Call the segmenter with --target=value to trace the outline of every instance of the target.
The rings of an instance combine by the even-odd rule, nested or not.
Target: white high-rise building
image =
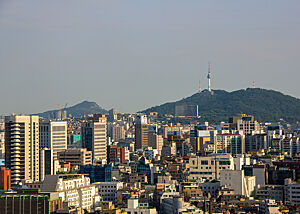
[[[40,121],[39,132],[40,130],[40,140],[39,142],[40,148],[50,148],[53,152],[53,159],[56,160],[57,158],[57,152],[63,151],[67,149],[67,122],[65,121]]]
[[[11,170],[11,184],[16,185],[23,180],[39,181],[39,116],[18,116],[14,115],[12,116],[5,116],[5,166]]]

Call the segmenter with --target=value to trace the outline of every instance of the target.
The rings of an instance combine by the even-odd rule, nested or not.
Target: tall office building
[[[40,181],[42,181],[44,180],[46,175],[53,175],[55,174],[55,170],[53,156],[53,151],[51,149],[43,148],[44,149],[40,149],[40,171],[39,169],[40,177]]]
[[[48,148],[52,150],[53,152],[53,159],[57,161],[57,153],[61,151],[63,151],[67,149],[67,122],[65,121],[51,121],[47,120],[49,121],[40,121],[39,129],[40,143],[39,141],[40,148]]]
[[[149,125],[148,128],[148,146],[151,147],[153,148],[151,149],[158,149],[156,150],[161,151],[163,146],[163,139],[162,135],[158,135],[158,130],[157,125]]]
[[[6,116],[5,119],[5,167],[11,170],[11,184],[14,185],[25,179],[26,180],[39,181],[39,116]]]
[[[92,151],[93,162],[95,162],[99,161],[103,162],[107,160],[107,142],[106,144],[107,130],[106,119],[105,115],[97,114],[96,114],[92,117],[88,118],[88,121],[83,123],[82,126],[82,142],[83,148],[87,148],[90,151]]]
[[[117,110],[113,108],[114,109],[109,110],[109,117],[108,118],[110,122],[112,122],[116,120],[117,120]]]
[[[135,149],[143,149],[147,147],[148,147],[148,130],[147,117],[144,115],[137,115],[135,121]]]
[[[120,125],[121,124],[109,123],[108,126],[108,136],[111,137],[112,141],[117,142],[122,139],[125,139],[125,131],[124,126]]]

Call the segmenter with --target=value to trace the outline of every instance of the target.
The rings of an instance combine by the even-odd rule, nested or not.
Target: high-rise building
[[[82,126],[82,142],[83,148],[87,148],[87,150],[92,151],[93,160],[94,162],[98,161],[102,161],[102,162],[107,160],[107,142],[106,144],[107,130],[106,119],[105,115],[97,114],[96,114],[92,117],[88,118],[88,121],[83,123]]]
[[[148,147],[148,128],[147,117],[144,115],[137,115],[135,121],[135,149],[144,149],[144,148]]]
[[[39,116],[18,116],[12,115],[14,116],[6,116],[5,119],[5,167],[11,170],[11,184],[14,185],[25,179],[26,180],[39,181]]]
[[[40,175],[40,181],[43,181],[46,175],[53,175],[55,174],[55,170],[53,156],[53,150],[45,148],[41,149],[40,150],[40,167],[39,171]]]
[[[161,151],[162,149],[163,143],[163,139],[162,135],[158,135],[158,130],[157,125],[149,125],[148,130],[148,146],[151,147],[153,148],[151,149],[158,149],[156,150]]]
[[[117,120],[117,110],[113,108],[110,110],[109,111],[109,118],[108,116],[109,121],[113,122],[113,121]]]
[[[117,142],[122,139],[125,139],[125,131],[124,126],[120,125],[121,124],[109,123],[108,126],[108,136],[111,137],[112,141]]]
[[[233,155],[239,154],[243,154],[245,151],[245,139],[244,135],[236,134],[216,134],[214,141],[214,147],[215,153],[230,153]]]
[[[39,141],[40,148],[48,148],[52,150],[53,150],[53,159],[57,161],[57,152],[66,150],[67,148],[67,122],[65,121],[40,121],[39,130],[39,135],[40,143]]]
[[[129,151],[127,147],[119,148],[118,149],[117,145],[110,145],[107,150],[108,154],[108,159],[107,163],[115,162],[119,161],[121,163],[125,164],[127,160],[128,162],[129,160]]]
[[[4,191],[11,189],[11,170],[7,169],[4,167],[0,167],[0,190],[6,190]]]

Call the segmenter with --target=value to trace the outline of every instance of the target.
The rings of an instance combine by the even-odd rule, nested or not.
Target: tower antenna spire
[[[207,74],[208,82],[208,91],[211,92],[211,66],[209,61],[208,63],[208,76]]]
[[[253,79],[252,88],[255,88],[255,81]]]
[[[199,93],[203,92],[202,91],[200,81],[199,79]]]

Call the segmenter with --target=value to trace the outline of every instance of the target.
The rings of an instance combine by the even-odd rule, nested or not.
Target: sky
[[[96,102],[105,109],[115,108],[120,112],[134,112],[167,102],[179,100],[197,92],[200,84],[202,88],[207,88],[207,78],[208,62],[211,62],[212,88],[232,91],[251,87],[254,79],[256,87],[276,90],[286,94],[300,98],[300,0],[253,0],[249,1],[231,0],[222,1],[212,0],[191,0],[187,1],[177,0],[126,0],[0,0],[0,92],[0,114],[19,113],[36,113],[58,108],[58,104],[71,106],[85,100]]]

